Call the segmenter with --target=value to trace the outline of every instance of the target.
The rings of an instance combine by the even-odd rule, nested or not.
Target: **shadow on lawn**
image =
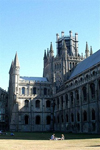
[[[86,146],[89,147],[100,147],[100,145],[93,145],[91,146]]]
[[[8,133],[7,131],[7,135],[0,135],[0,139],[14,139],[18,140],[16,139],[21,140],[49,140],[52,134],[55,133],[56,138],[57,137],[61,137],[61,134],[63,133],[65,136],[65,140],[69,140],[74,139],[72,140],[77,139],[87,139],[100,138],[100,135],[98,134],[85,134],[81,133],[77,134],[72,133],[55,132],[50,132],[52,133],[48,132],[42,132],[44,133],[40,132],[41,133],[37,132],[28,132],[30,133],[24,132],[14,132],[14,136],[11,136],[9,131]]]

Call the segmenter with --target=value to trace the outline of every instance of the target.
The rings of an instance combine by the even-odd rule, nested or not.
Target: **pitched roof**
[[[99,50],[93,54],[78,64],[74,70],[73,71],[70,77],[68,78],[70,79],[81,73],[86,70],[90,68],[100,62],[100,50]]]
[[[48,78],[42,77],[27,77],[23,76],[25,77],[20,76],[20,80],[25,80],[38,82],[48,82],[47,79]]]

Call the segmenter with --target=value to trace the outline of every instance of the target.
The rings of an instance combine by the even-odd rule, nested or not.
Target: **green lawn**
[[[27,133],[23,132],[14,132],[14,136],[10,136],[10,132],[7,132],[7,135],[0,135],[0,139],[15,139],[30,140],[49,140],[52,134],[52,133],[48,132],[42,133],[41,131],[40,133],[32,132]],[[87,139],[100,138],[100,135],[98,134],[99,135],[95,134],[82,134],[84,133],[80,134],[82,133],[78,134],[69,133],[65,133],[61,132],[61,133],[56,132],[58,133],[54,132],[52,132],[56,134],[54,135],[57,137],[61,137],[61,135],[62,133],[65,135],[65,139],[67,140],[74,139]]]
[[[98,150],[96,149],[100,150],[100,135],[92,134],[81,134],[63,133],[64,134],[65,136],[65,140],[49,140],[52,133],[48,132],[44,133],[29,133],[17,132],[13,133],[15,134],[14,136],[10,136],[10,132],[8,132],[7,135],[0,135],[0,150]],[[61,135],[62,133],[57,133],[54,132],[56,136],[57,137],[61,137]]]

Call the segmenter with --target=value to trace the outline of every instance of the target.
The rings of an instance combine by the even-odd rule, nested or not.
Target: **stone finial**
[[[91,45],[90,47],[90,55],[92,55],[93,54],[92,47]]]
[[[51,41],[50,48],[50,53],[53,53],[53,48],[52,43]]]
[[[44,59],[46,59],[46,50],[44,50]]]

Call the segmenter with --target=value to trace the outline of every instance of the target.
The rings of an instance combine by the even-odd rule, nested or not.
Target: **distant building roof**
[[[91,67],[95,65],[100,62],[100,50],[99,50],[93,54],[78,64],[74,70],[73,71],[69,79],[70,79],[79,74]]]
[[[47,79],[48,78],[42,77],[24,77],[20,76],[20,80],[25,80],[38,82],[48,82]]]

